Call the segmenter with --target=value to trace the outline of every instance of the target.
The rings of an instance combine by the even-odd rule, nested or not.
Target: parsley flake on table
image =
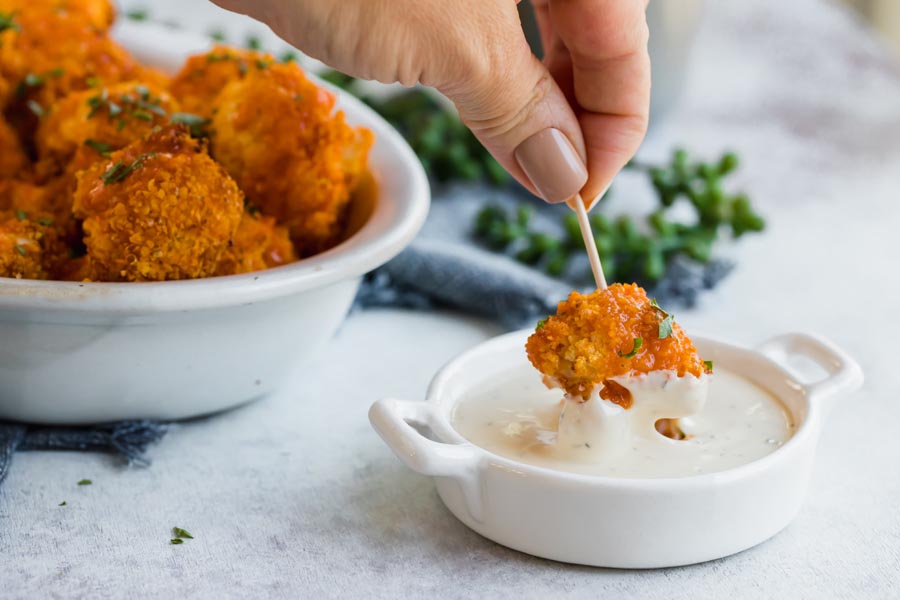
[[[92,480],[88,479],[83,479],[79,481],[78,480],[77,485],[81,486],[88,485],[92,485]]]
[[[193,536],[186,530],[182,528],[178,527],[173,527],[173,536],[176,538],[180,538],[193,539]]]
[[[170,544],[175,545],[183,544],[183,540],[179,538],[172,538],[174,539],[170,539]]]

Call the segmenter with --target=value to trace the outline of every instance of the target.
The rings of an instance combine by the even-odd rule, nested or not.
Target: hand
[[[649,106],[650,74],[644,0],[534,0],[546,56],[543,64],[532,54],[523,34],[515,0],[216,0],[217,5],[265,21],[281,38],[332,67],[357,77],[407,85],[422,84],[434,87],[453,100],[464,122],[505,168],[524,185],[551,202],[565,201],[580,189],[585,199],[595,199],[636,151],[646,131]]]

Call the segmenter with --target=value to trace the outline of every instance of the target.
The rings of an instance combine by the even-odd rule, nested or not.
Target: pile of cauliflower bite
[[[161,281],[246,273],[289,263],[325,250],[340,241],[352,192],[365,172],[372,136],[368,130],[347,125],[331,94],[310,82],[296,63],[279,63],[268,54],[222,46],[189,58],[174,78],[141,64],[107,35],[116,14],[109,0],[0,0],[0,277],[86,281]]]

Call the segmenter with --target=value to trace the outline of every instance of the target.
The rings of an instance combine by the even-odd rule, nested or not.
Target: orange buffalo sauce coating
[[[660,325],[667,315],[663,310],[653,305],[642,288],[634,284],[615,284],[604,290],[585,295],[573,291],[567,300],[559,303],[557,314],[548,318],[528,339],[526,349],[531,363],[544,375],[554,379],[571,397],[586,400],[594,388],[602,383],[601,397],[629,408],[633,399],[628,390],[610,379],[618,376],[662,370],[672,370],[679,376],[690,375],[699,376],[705,372],[705,366],[694,345],[679,325],[672,322],[671,333],[660,339]],[[642,340],[635,351],[636,339]]]

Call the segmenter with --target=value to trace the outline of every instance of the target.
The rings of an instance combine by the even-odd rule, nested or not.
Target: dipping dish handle
[[[369,419],[374,428],[398,458],[413,470],[421,474],[436,477],[450,477],[457,481],[462,491],[469,512],[474,520],[481,522],[483,514],[483,508],[479,469],[481,453],[474,447],[467,444],[451,444],[434,441],[425,436],[410,423],[418,423],[431,426],[434,421],[433,409],[428,403],[387,398],[376,401],[369,410]]]
[[[824,338],[804,333],[790,333],[772,338],[759,346],[759,351],[776,361],[780,361],[794,355],[804,357],[812,361],[826,371],[827,375],[820,380],[803,384],[811,400],[821,398],[827,402],[826,409],[830,410],[833,404],[841,395],[855,391],[862,385],[864,378],[863,371],[856,361],[830,341]]]

